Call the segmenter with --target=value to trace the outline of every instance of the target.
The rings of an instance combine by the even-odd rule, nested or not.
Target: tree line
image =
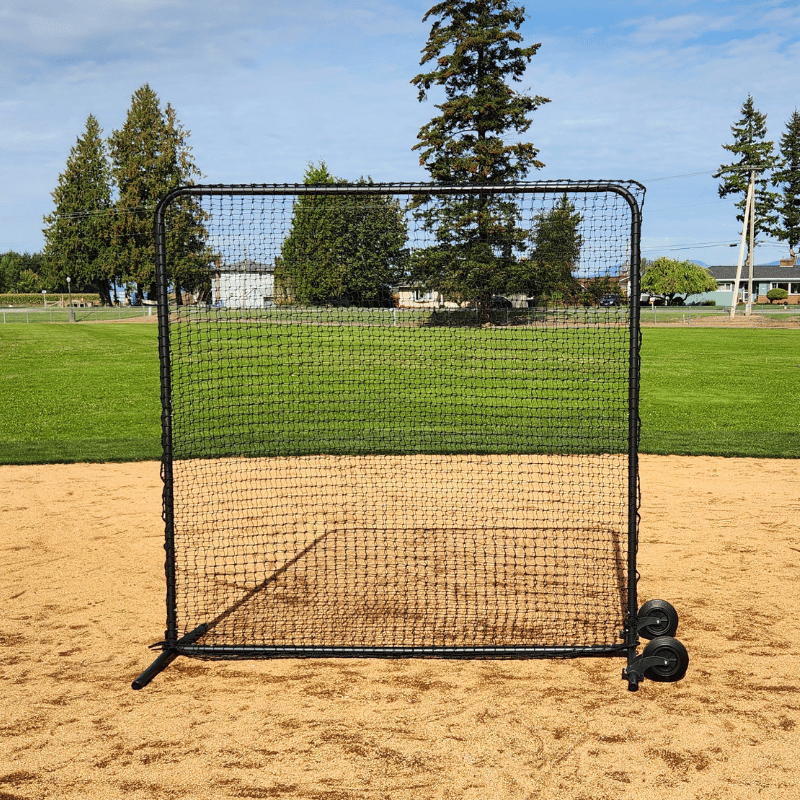
[[[401,282],[441,294],[447,300],[473,303],[486,312],[496,295],[521,294],[545,302],[595,301],[614,286],[598,278],[589,291],[574,278],[582,246],[581,215],[566,195],[537,217],[531,229],[522,226],[520,208],[505,196],[485,193],[412,198],[404,211],[393,198],[377,195],[302,195],[295,203],[291,228],[274,265],[277,300],[307,304],[347,302],[365,305],[387,304],[389,288]],[[169,103],[162,109],[157,95],[147,84],[134,93],[124,126],[104,140],[96,117],[90,116],[53,193],[56,208],[46,219],[43,264],[22,271],[28,284],[37,273],[45,289],[58,290],[70,274],[75,288],[95,289],[109,303],[114,285],[129,284],[152,296],[155,288],[152,218],[155,203],[174,187],[193,183],[200,173],[191,156],[187,134]],[[444,0],[435,4],[422,19],[433,23],[419,63],[425,69],[411,80],[422,103],[434,87],[445,95],[436,115],[420,129],[413,149],[434,183],[454,185],[489,186],[524,180],[530,171],[544,167],[534,143],[520,140],[531,124],[531,114],[550,99],[512,88],[542,45],[523,46],[519,30],[525,19],[524,10],[504,0]],[[739,160],[719,168],[720,196],[745,192],[749,168],[758,169],[757,228],[788,242],[792,254],[800,239],[800,210],[793,203],[800,194],[800,115],[793,113],[778,157],[765,139],[765,121],[748,97],[729,149]],[[180,303],[183,291],[209,298],[212,263],[219,258],[209,247],[205,213],[193,198],[182,197],[170,206],[167,222],[170,279]],[[323,162],[309,165],[303,180],[308,184],[348,184],[330,174]],[[423,247],[408,246],[408,213],[428,236]],[[369,177],[348,185],[370,185]]]
[[[566,194],[559,198],[550,209],[537,215],[531,231],[501,231],[482,251],[479,228],[473,237],[455,236],[449,228],[467,203],[450,198],[433,203],[415,197],[408,206],[411,215],[418,215],[423,230],[427,227],[438,235],[435,244],[417,248],[409,247],[409,217],[397,198],[377,193],[301,195],[294,205],[291,226],[274,266],[277,302],[307,305],[351,304],[361,306],[384,306],[393,304],[392,293],[398,285],[409,284],[438,292],[449,300],[474,302],[488,309],[497,294],[522,294],[546,301],[573,301],[585,291],[572,274],[582,246],[581,218]],[[371,178],[350,182],[333,176],[324,162],[308,165],[303,182],[311,185],[372,186]],[[517,209],[509,207],[505,212],[513,217]]]
[[[295,202],[292,226],[274,266],[278,298],[294,302],[318,304],[342,301],[368,305],[387,303],[388,288],[404,281],[440,293],[449,300],[472,301],[485,311],[496,294],[520,293],[545,299],[572,299],[582,291],[573,275],[581,247],[580,217],[566,195],[537,219],[533,231],[522,229],[515,203],[489,194],[412,199],[411,210],[417,222],[430,236],[428,246],[415,250],[408,247],[407,221],[395,199],[373,195],[363,198],[304,195]],[[76,289],[96,289],[104,302],[111,302],[114,285],[135,285],[139,293],[155,294],[152,216],[156,202],[175,186],[190,184],[200,173],[192,159],[185,132],[169,104],[163,110],[155,93],[147,84],[134,94],[124,126],[104,140],[97,118],[90,115],[53,193],[55,211],[45,218],[45,246],[39,278],[44,289],[59,290],[69,275]],[[433,6],[423,18],[434,22],[420,64],[432,67],[411,80],[423,102],[432,86],[443,87],[447,100],[436,108],[442,112],[420,130],[415,149],[433,181],[448,184],[492,185],[523,179],[530,169],[542,167],[537,148],[530,142],[507,143],[509,134],[523,134],[531,125],[529,114],[550,99],[512,90],[507,81],[518,81],[541,45],[522,46],[519,31],[525,11],[504,0],[446,0]],[[204,213],[194,200],[184,197],[170,205],[167,226],[170,279],[179,301],[183,291],[208,297],[212,262],[218,257],[209,250]],[[305,183],[347,183],[329,174],[324,164],[308,166]]]
[[[40,253],[19,253],[15,251],[8,251],[0,254],[0,293],[37,293],[49,287],[43,285],[41,277],[44,271],[44,256]]]
[[[180,185],[192,184],[201,174],[194,162],[187,142],[188,133],[181,125],[171,105],[162,108],[158,96],[147,83],[134,93],[124,125],[104,140],[97,117],[89,115],[83,134],[79,136],[53,191],[54,211],[45,218],[45,244],[37,275],[40,289],[65,292],[67,276],[76,290],[99,292],[102,303],[111,304],[116,285],[132,286],[139,297],[156,295],[152,214],[159,199]],[[193,199],[182,198],[171,206],[167,220],[171,250],[170,279],[180,299],[182,290],[200,294],[210,289],[209,263],[215,255],[208,248],[204,212]]]
[[[535,220],[532,230],[522,227],[520,211],[512,200],[488,193],[412,198],[409,209],[417,225],[429,235],[425,247],[409,248],[406,215],[395,199],[377,196],[304,195],[295,202],[292,226],[274,265],[277,298],[311,305],[343,301],[367,305],[387,304],[390,287],[405,282],[458,302],[470,301],[486,312],[496,295],[521,294],[546,301],[573,301],[585,292],[574,276],[582,245],[581,216],[565,194]],[[170,105],[162,110],[157,96],[147,84],[134,93],[125,125],[104,141],[97,118],[90,116],[53,193],[55,211],[46,218],[44,263],[39,275],[44,288],[59,290],[69,274],[76,289],[96,288],[104,302],[111,302],[114,285],[134,284],[139,292],[155,293],[151,214],[157,201],[173,188],[190,183],[200,174],[190,155],[187,136]],[[421,128],[413,148],[434,182],[445,184],[494,185],[523,180],[530,170],[544,167],[532,142],[509,141],[530,129],[530,114],[550,99],[512,89],[541,45],[522,46],[520,31],[525,11],[506,0],[445,0],[434,5],[422,19],[433,23],[419,64],[427,69],[412,79],[422,103],[433,86],[442,89],[447,99],[436,107],[441,112]],[[208,248],[204,213],[191,198],[171,204],[167,227],[171,275],[179,303],[182,291],[209,295],[211,263],[218,257]],[[304,181],[313,184],[347,183],[329,173],[324,163],[308,168]],[[597,283],[594,294],[609,290]]]

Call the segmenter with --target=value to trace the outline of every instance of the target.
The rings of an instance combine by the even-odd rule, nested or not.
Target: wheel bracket
[[[642,617],[637,617],[636,622],[636,630],[638,634],[642,629],[651,624],[659,624],[663,621],[662,617],[649,615]]]
[[[659,656],[638,656],[626,667],[622,671],[622,676],[623,680],[628,680],[629,684],[628,689],[633,692],[638,691],[640,681],[644,679],[646,670],[658,666],[664,667],[668,666],[670,662],[667,658]]]

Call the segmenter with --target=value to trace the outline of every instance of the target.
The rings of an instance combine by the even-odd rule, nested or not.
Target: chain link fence
[[[752,327],[775,328],[800,328],[800,306],[753,307],[750,315],[746,315],[743,307],[738,309],[734,318],[730,319],[730,307],[650,306],[642,304],[640,321],[642,326],[687,327]]]
[[[149,320],[156,321],[157,315],[155,306],[148,305],[137,307],[124,306],[116,307],[65,307],[39,308],[33,307],[0,309],[0,323],[7,324],[67,323],[72,322],[120,322],[136,320]]]

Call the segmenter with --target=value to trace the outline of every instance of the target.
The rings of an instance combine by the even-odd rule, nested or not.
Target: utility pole
[[[750,316],[752,309],[753,270],[755,239],[754,227],[755,213],[755,198],[754,194],[755,172],[751,171],[749,191],[751,192],[751,210],[749,222],[750,225],[749,230],[750,240],[748,254],[748,292],[747,301],[745,307],[745,316]]]
[[[754,205],[755,171],[751,171],[747,195],[739,252],[736,275],[733,288],[730,316],[731,320],[735,317],[736,307],[738,300],[739,284],[743,264],[745,244],[748,232],[748,222],[750,235],[750,245],[748,257],[749,269],[749,298],[752,291],[752,254],[754,242],[753,232],[754,228]],[[746,314],[750,313],[746,306]]]

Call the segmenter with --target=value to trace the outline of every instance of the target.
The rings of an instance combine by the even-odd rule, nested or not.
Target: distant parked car
[[[602,297],[599,302],[599,305],[603,307],[609,307],[618,306],[621,304],[620,297],[617,295],[611,294],[607,294]]]
[[[642,293],[640,297],[640,303],[644,305],[645,304],[650,304],[658,306],[664,305],[668,305],[667,298],[661,295],[655,294]]]
[[[502,296],[493,296],[491,299],[491,308],[498,309],[512,309],[512,302],[506,298]]]

